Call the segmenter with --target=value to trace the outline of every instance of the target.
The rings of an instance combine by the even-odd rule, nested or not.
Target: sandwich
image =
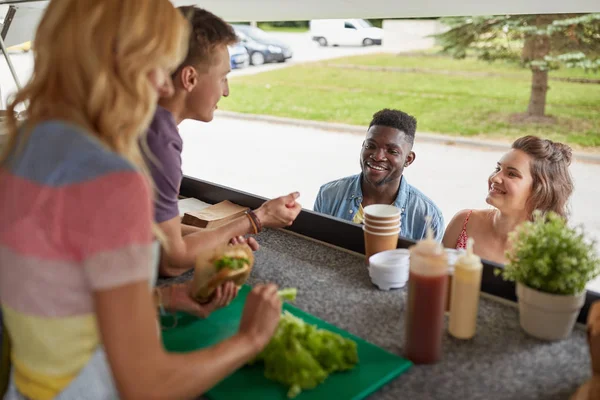
[[[235,245],[224,245],[198,255],[196,261],[192,289],[192,297],[201,303],[209,302],[212,298],[216,289],[223,284],[231,280],[239,287],[245,283],[251,272],[254,262],[254,257],[251,248],[246,244],[237,244]]]

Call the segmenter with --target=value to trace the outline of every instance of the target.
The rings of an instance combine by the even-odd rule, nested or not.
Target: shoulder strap
[[[464,222],[462,231],[464,232],[466,231],[466,227],[468,223],[470,217],[473,211],[474,210],[470,210],[467,215]]]

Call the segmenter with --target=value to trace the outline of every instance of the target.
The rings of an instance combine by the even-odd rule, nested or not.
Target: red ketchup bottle
[[[446,253],[442,245],[434,240],[430,224],[431,217],[427,217],[427,235],[425,239],[410,247],[410,272],[408,284],[407,309],[405,316],[405,356],[416,364],[430,364],[439,361],[442,356],[442,339],[444,331],[444,319],[448,282],[448,263]]]

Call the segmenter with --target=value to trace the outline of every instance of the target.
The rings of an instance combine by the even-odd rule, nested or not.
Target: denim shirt
[[[442,213],[435,203],[416,188],[408,184],[406,178],[402,177],[397,197],[393,205],[401,209],[401,227],[400,236],[415,240],[420,240],[426,237],[426,226],[425,217],[429,214],[432,218],[432,228],[437,241],[442,241],[445,226]],[[317,212],[352,221],[353,217],[358,211],[363,199],[361,185],[361,173],[337,180],[326,184],[321,187],[318,193],[313,209]]]

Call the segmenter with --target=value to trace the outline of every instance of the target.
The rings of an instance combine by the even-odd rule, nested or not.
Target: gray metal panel
[[[459,15],[522,14],[555,13],[577,13],[600,12],[600,0],[526,0],[481,1],[477,0],[316,0],[170,0],[176,5],[197,5],[207,9],[229,21],[262,21],[303,20],[327,18],[378,18],[429,17]],[[20,7],[44,8],[48,1],[14,0],[0,0],[0,5],[14,4]],[[35,17],[29,21],[21,20],[27,27],[30,34],[27,41],[33,37],[32,33],[37,22]]]
[[[600,11],[600,0],[575,0],[571,1],[557,0],[505,0],[501,1],[461,0],[300,0],[171,0],[177,6],[194,4],[207,9],[229,21],[265,21],[302,20],[336,18],[398,18],[476,15],[560,13],[584,13]]]
[[[35,3],[19,4],[12,7],[14,10],[14,14],[9,10],[5,16],[7,20],[3,22],[2,36],[5,44],[8,47],[32,40],[36,29],[40,19],[43,14],[46,2],[37,2]],[[8,29],[5,29],[6,23],[9,23]]]

